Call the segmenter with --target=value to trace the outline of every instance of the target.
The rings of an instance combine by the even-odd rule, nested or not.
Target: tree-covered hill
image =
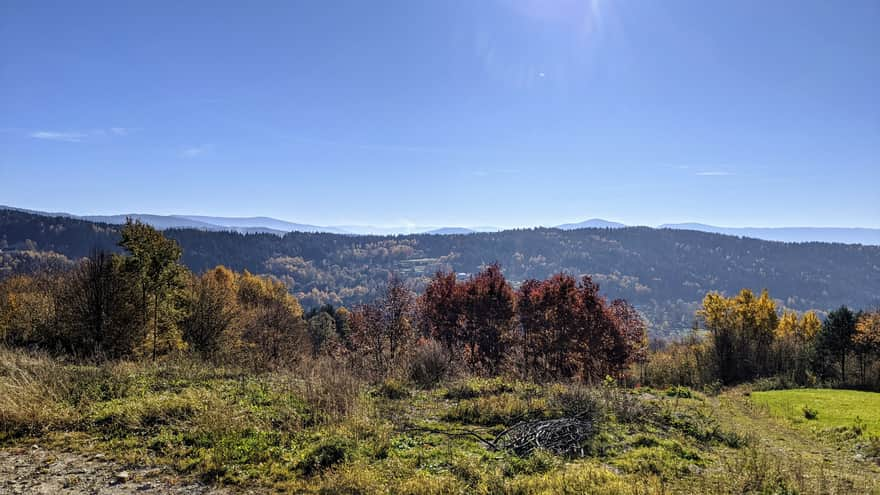
[[[486,264],[499,261],[506,277],[515,284],[530,278],[542,279],[561,271],[577,275],[591,275],[609,297],[623,297],[632,303],[649,318],[654,335],[677,332],[690,326],[696,306],[707,291],[717,290],[732,294],[747,286],[756,290],[766,288],[786,306],[798,310],[814,309],[825,310],[844,304],[866,308],[880,305],[880,247],[822,243],[782,243],[693,231],[641,228],[559,230],[555,229],[533,229],[459,235],[356,236],[321,233],[291,233],[284,236],[191,230],[168,230],[165,234],[179,241],[184,251],[184,263],[197,272],[222,264],[238,270],[272,274],[284,280],[307,307],[327,302],[348,305],[372,299],[378,286],[384,283],[392,270],[410,281],[416,290],[423,288],[427,278],[437,270],[451,270],[466,277]],[[17,251],[53,251],[71,258],[85,257],[92,248],[116,249],[120,227],[68,218],[40,216],[4,209],[0,213],[0,248],[7,254]]]

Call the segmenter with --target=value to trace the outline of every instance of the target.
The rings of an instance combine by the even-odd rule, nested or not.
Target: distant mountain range
[[[293,231],[308,232],[349,233],[336,228],[294,223],[267,217],[222,217],[191,215],[160,215],[133,213],[112,215],[78,215],[62,212],[45,212],[0,205],[0,209],[5,209],[45,216],[73,218],[95,222],[111,224],[124,224],[127,218],[135,219],[161,230],[177,228],[188,228],[211,231],[229,231],[243,233],[266,233],[280,235]]]
[[[194,215],[157,215],[136,213],[112,215],[77,215],[61,212],[45,212],[0,205],[0,209],[19,211],[36,215],[66,217],[111,224],[123,224],[127,218],[133,218],[162,230],[176,228],[189,228],[210,231],[229,231],[243,233],[264,233],[283,235],[289,232],[326,233],[361,235],[409,235],[413,234],[464,235],[483,232],[499,232],[505,229],[492,226],[466,227],[454,226],[381,226],[359,225],[323,226],[296,223],[268,217],[225,217]],[[880,228],[796,227],[757,228],[753,227],[721,227],[698,223],[660,224],[659,229],[689,230],[784,242],[829,242],[851,244],[880,245]],[[596,218],[581,222],[560,224],[552,227],[563,230],[573,230],[589,228],[617,229],[627,227],[625,224]]]
[[[325,227],[306,224],[294,223],[269,217],[223,217],[188,215],[176,215],[171,217],[175,219],[182,219],[200,222],[219,227],[246,229],[257,228],[266,229],[279,233],[283,233],[295,231],[308,232],[349,233],[341,229],[334,227]]]
[[[627,226],[625,224],[595,218],[577,223],[568,223],[555,226],[555,228],[566,230],[572,230],[586,228],[622,228]]]
[[[696,223],[679,223],[677,224],[664,224],[657,227],[663,229],[690,230],[775,241],[788,242],[829,242],[851,244],[880,245],[880,229],[864,228],[807,227],[789,227],[767,228],[744,227],[740,228],[720,227]]]

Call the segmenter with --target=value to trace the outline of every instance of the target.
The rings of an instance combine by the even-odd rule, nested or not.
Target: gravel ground
[[[32,446],[0,449],[0,494],[57,494],[80,495],[163,494],[225,495],[232,493],[225,489],[213,487],[195,480],[181,478],[163,468],[142,468],[120,465],[105,459],[101,454],[87,455],[49,450],[36,445]]]

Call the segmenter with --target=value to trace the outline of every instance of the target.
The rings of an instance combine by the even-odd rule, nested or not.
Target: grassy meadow
[[[880,435],[880,393],[851,390],[819,389],[793,389],[753,392],[751,396],[755,403],[767,406],[772,415],[798,427],[806,427],[820,432],[831,429],[842,430],[856,428],[865,435],[874,436]]]
[[[499,494],[586,493],[615,494],[704,493],[879,493],[880,473],[867,429],[857,435],[826,437],[802,430],[763,405],[762,400],[786,396],[776,392],[747,394],[738,388],[712,397],[684,387],[665,389],[624,389],[609,383],[592,387],[567,383],[537,384],[510,378],[454,377],[426,390],[398,379],[370,385],[329,361],[315,360],[293,371],[264,373],[216,367],[197,360],[179,359],[150,363],[66,364],[41,355],[3,349],[0,354],[0,442],[7,447],[37,442],[58,449],[105,454],[112,460],[135,466],[171,466],[183,476],[196,477],[213,484],[283,493],[419,494],[472,493]],[[523,456],[493,447],[493,440],[506,428],[521,421],[575,416],[588,417],[596,432],[583,445],[585,457],[571,458],[539,450]],[[821,420],[837,428],[830,403],[815,402]],[[864,421],[876,421],[876,409],[870,410],[876,394],[862,403]]]

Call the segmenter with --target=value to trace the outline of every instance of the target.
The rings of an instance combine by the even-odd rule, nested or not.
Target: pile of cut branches
[[[585,443],[596,433],[592,422],[576,418],[559,418],[561,419],[527,421],[518,423],[501,433],[495,440],[494,444],[498,449],[511,451],[519,456],[527,456],[537,449],[545,450],[556,455],[571,457],[585,457]]]

